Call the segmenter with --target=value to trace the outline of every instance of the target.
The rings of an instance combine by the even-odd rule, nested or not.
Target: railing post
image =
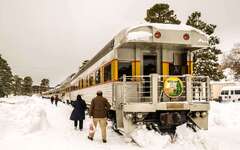
[[[123,102],[125,105],[126,101],[126,74],[123,74]]]
[[[152,84],[151,88],[152,94],[151,93],[152,98],[152,102],[153,104],[157,104],[158,100],[158,74],[151,74],[151,86]]]
[[[190,102],[193,100],[193,93],[192,80],[192,76],[190,75],[186,75],[186,99],[189,103]]]
[[[208,101],[209,101],[211,97],[211,93],[210,84],[210,79],[208,75],[207,78],[207,98],[206,96],[207,100]]]

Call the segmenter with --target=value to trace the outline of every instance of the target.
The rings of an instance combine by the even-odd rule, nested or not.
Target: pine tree
[[[213,35],[215,30],[217,26],[212,24],[208,24],[201,20],[201,13],[199,12],[193,12],[188,18],[186,24],[196,28],[203,31],[205,33],[210,36],[209,39],[209,47],[204,49],[198,50],[194,52],[194,74],[196,75],[200,75],[209,76],[211,80],[219,81],[219,80],[224,78],[224,76],[222,70],[218,69],[220,68],[220,66],[218,62],[218,55],[222,53],[221,50],[216,48],[216,45],[220,43],[220,41],[218,37]]]
[[[14,95],[22,95],[22,88],[23,84],[22,86],[23,82],[23,79],[17,75],[16,74],[13,78],[13,91]]]
[[[170,10],[168,4],[160,3],[158,4],[156,4],[149,9],[147,11],[147,16],[145,17],[145,21],[153,23],[157,23],[172,24],[179,24],[182,22],[178,19],[177,18],[176,14],[174,14],[174,10]]]
[[[228,54],[225,56],[224,57],[222,67],[222,69],[231,68],[229,69],[233,70],[235,79],[239,80],[240,78],[240,47],[238,48],[239,47],[232,49],[229,54]]]
[[[31,95],[32,93],[32,85],[33,81],[31,77],[29,76],[28,76],[24,78],[23,83],[23,94],[26,95]]]
[[[0,97],[8,96],[11,93],[12,89],[13,76],[11,70],[11,69],[8,64],[6,60],[1,57],[1,54],[0,56]]]
[[[49,88],[49,79],[42,79],[41,82],[40,86],[41,92],[44,92],[48,90]]]

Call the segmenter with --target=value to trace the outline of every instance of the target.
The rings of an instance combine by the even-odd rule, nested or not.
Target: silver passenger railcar
[[[109,101],[112,107],[109,116],[113,121],[114,128],[129,134],[140,124],[146,124],[148,128],[154,128],[161,132],[166,132],[174,134],[177,126],[182,124],[187,123],[193,128],[208,129],[208,116],[210,92],[209,87],[209,78],[202,76],[193,76],[193,51],[202,49],[208,46],[208,36],[196,29],[186,25],[172,25],[153,23],[148,23],[124,29],[118,34],[101,50],[78,72],[67,82],[61,85],[55,92],[61,93],[62,99],[74,101],[79,93],[89,105],[92,99],[96,94],[96,90],[102,90],[104,95]],[[43,94],[49,94],[48,92]]]

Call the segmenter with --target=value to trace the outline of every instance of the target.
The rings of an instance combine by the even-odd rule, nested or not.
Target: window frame
[[[106,82],[112,81],[112,67],[111,60],[110,62],[104,65],[103,68],[103,81]],[[107,68],[111,70],[107,72],[111,72],[107,74],[108,76],[107,78],[106,75],[106,71],[105,68],[108,67],[110,68]]]
[[[235,95],[240,95],[240,90],[235,90]]]
[[[101,72],[100,72],[100,68],[98,69],[94,72],[94,76],[95,76],[95,85],[97,85],[101,83]],[[97,76],[97,74],[99,75]],[[99,79],[97,80],[97,79]],[[98,81],[98,82],[97,81]]]
[[[132,76],[132,72],[133,66],[132,65],[132,61],[126,60],[119,60],[118,63],[118,69],[117,67],[118,71],[118,81],[124,80],[120,78],[124,75],[123,73],[121,77],[120,74],[120,69],[121,63],[129,63],[130,65],[130,70],[129,74],[124,74],[128,76],[130,76],[128,75]]]

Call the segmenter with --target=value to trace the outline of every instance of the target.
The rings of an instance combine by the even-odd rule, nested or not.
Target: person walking
[[[81,95],[77,95],[77,100],[73,102],[72,101],[72,105],[74,108],[71,114],[70,119],[71,120],[75,121],[74,122],[74,126],[76,130],[77,129],[78,123],[79,121],[79,128],[81,132],[83,128],[83,121],[85,118],[85,111],[87,107],[86,108],[86,104],[85,102],[81,97]]]
[[[102,135],[102,139],[103,143],[106,143],[107,141],[106,126],[107,128],[107,113],[110,109],[111,106],[110,105],[107,99],[102,96],[102,91],[98,91],[97,94],[97,96],[92,100],[89,112],[90,117],[93,118],[93,123],[96,129],[98,122],[100,125]],[[94,134],[91,135],[93,136],[88,136],[89,141],[90,140],[93,140]]]
[[[56,95],[55,98],[55,104],[57,107],[58,102],[60,99],[59,100],[58,95]]]
[[[52,105],[54,102],[54,96],[50,96],[52,97],[50,98]]]

